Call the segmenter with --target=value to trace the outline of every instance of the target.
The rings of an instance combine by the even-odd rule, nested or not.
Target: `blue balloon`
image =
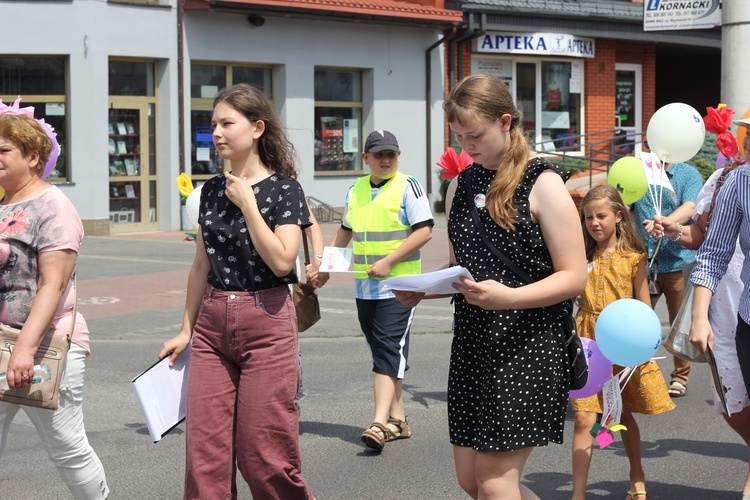
[[[596,322],[595,329],[596,342],[603,355],[615,364],[622,366],[636,366],[647,362],[657,351],[661,343],[662,328],[660,319],[653,309],[641,301],[634,299],[619,299],[607,305],[600,314]]]

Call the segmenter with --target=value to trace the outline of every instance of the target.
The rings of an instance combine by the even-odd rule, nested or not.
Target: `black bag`
[[[588,377],[589,369],[581,340],[577,334],[575,321],[572,314],[566,312],[563,318],[563,325],[566,335],[566,348],[567,358],[570,369],[569,381],[571,390],[577,390],[581,389],[586,385]]]
[[[569,366],[569,382],[570,390],[577,390],[584,387],[588,379],[589,369],[581,341],[577,334],[575,321],[571,313],[572,309],[572,300],[567,300],[570,307],[566,308],[561,304],[555,307],[562,312],[563,327],[566,337],[565,345],[566,345],[567,362]],[[470,169],[463,172],[466,187],[467,199],[477,232],[487,247],[512,271],[523,281],[527,283],[534,283],[532,277],[490,242],[485,233],[474,204],[474,197],[470,187]]]

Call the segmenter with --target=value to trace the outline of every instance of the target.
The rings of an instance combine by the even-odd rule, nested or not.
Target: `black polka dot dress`
[[[455,321],[449,373],[448,406],[451,444],[472,447],[478,451],[512,451],[528,447],[545,445],[549,442],[562,443],[564,422],[569,390],[567,382],[568,370],[565,362],[564,337],[559,316],[551,307],[534,309],[487,311],[467,303],[458,293],[455,302]],[[530,218],[528,197],[535,181],[544,170],[551,169],[567,180],[567,172],[540,158],[533,158],[528,165],[514,197],[518,212],[516,229],[508,231],[500,228],[481,205],[483,198],[496,172],[475,163],[461,175],[451,208],[448,231],[458,264],[468,269],[476,280],[493,279],[512,287],[523,286],[523,282],[496,257],[476,233],[474,222],[469,209],[465,182],[470,182],[481,222],[490,241],[536,280],[552,274],[552,264],[538,224]]]

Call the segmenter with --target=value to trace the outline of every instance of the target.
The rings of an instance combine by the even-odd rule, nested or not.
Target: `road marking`
[[[107,304],[113,304],[121,301],[121,299],[114,297],[93,297],[86,299],[79,299],[79,305],[84,304],[98,305]]]
[[[167,260],[145,259],[129,257],[119,257],[95,255],[88,255],[84,254],[80,255],[79,259],[88,259],[109,260],[116,261],[135,262],[142,263],[165,264],[189,267],[192,263],[192,261],[184,261],[184,262],[173,260]]]
[[[339,314],[352,315],[356,315],[358,311],[354,310],[335,309],[325,308],[321,307],[321,313]]]
[[[428,310],[445,312],[452,311],[450,304],[444,305],[433,305],[425,304],[424,301],[417,306],[417,313],[422,310]],[[355,305],[355,301],[352,299],[347,299],[324,296],[321,295],[319,300],[321,304],[325,304],[330,302],[334,302],[350,304]],[[322,294],[326,293],[323,288],[319,293]],[[447,297],[446,300],[450,300]],[[433,302],[431,300],[427,302]]]
[[[325,308],[321,307],[321,313],[334,314],[357,315],[356,309],[337,309]],[[447,321],[452,321],[454,316],[443,316],[425,315],[419,314],[419,308],[417,311],[416,317],[420,319],[420,321],[428,320]]]

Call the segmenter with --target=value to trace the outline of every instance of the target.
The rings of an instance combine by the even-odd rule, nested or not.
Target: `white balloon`
[[[188,217],[188,219],[194,228],[198,227],[199,210],[200,200],[202,185],[200,185],[191,192],[186,201],[185,205]]]
[[[705,125],[701,116],[694,108],[686,104],[676,102],[665,105],[656,111],[649,122],[647,129],[647,136],[648,146],[659,158],[663,162],[672,164],[687,161],[696,155],[703,145],[705,138]]]

